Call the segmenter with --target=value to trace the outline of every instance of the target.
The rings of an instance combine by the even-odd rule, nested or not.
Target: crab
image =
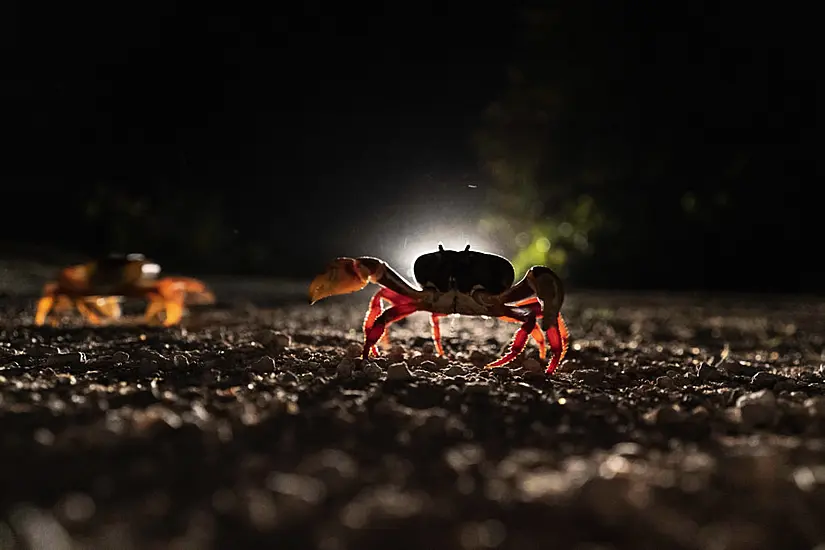
[[[538,345],[540,359],[546,360],[548,343],[553,357],[548,363],[546,373],[551,374],[560,363],[567,351],[569,337],[566,325],[560,311],[565,296],[562,281],[549,267],[533,265],[515,285],[515,271],[510,261],[499,255],[472,250],[468,244],[463,251],[447,250],[439,243],[438,250],[418,256],[413,265],[413,275],[421,288],[416,288],[385,262],[375,257],[338,257],[310,283],[309,296],[311,305],[327,297],[357,292],[373,282],[381,287],[372,297],[363,324],[364,340],[362,356],[366,360],[371,354],[378,355],[378,343],[386,343],[386,332],[389,325],[419,311],[429,312],[434,347],[438,355],[444,355],[441,339],[440,321],[444,316],[456,315],[493,317],[509,322],[521,324],[503,355],[485,367],[505,366],[515,360],[524,349],[531,335]],[[382,302],[388,302],[390,307],[384,310]]]
[[[157,321],[161,312],[165,311],[166,316],[163,325],[174,324],[180,320],[186,305],[206,305],[215,303],[215,296],[205,283],[197,279],[189,277],[163,277],[156,282],[156,290],[146,295],[149,302],[144,315],[144,321],[151,323]]]
[[[101,318],[114,319],[121,317],[121,301],[125,298],[141,298],[149,301],[143,318],[148,322],[153,322],[164,309],[167,315],[162,325],[171,326],[180,321],[185,303],[214,303],[214,296],[200,280],[183,277],[171,277],[157,278],[161,267],[140,254],[124,255],[111,255],[105,258],[64,268],[59,273],[56,281],[46,283],[35,314],[35,325],[43,325],[51,311],[64,311],[75,307],[87,321],[93,324],[101,324]]]

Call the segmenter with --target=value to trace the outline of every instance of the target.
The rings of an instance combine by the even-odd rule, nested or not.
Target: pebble
[[[722,374],[719,370],[712,366],[706,363],[702,363],[698,369],[697,374],[700,380],[709,382],[718,381],[722,379]]]
[[[478,350],[473,350],[469,356],[469,361],[476,365],[482,365],[488,361],[487,355],[482,352]]]
[[[431,343],[427,343],[422,346],[422,350],[423,354],[428,355],[433,355],[435,351],[435,346]]]
[[[182,354],[175,354],[173,357],[173,363],[175,367],[187,367],[189,364],[189,360],[187,356]]]
[[[129,354],[123,351],[117,351],[112,355],[112,359],[115,363],[122,364],[128,362],[130,358]]]
[[[433,372],[439,370],[439,368],[437,364],[433,361],[427,360],[421,362],[419,366],[423,369],[429,371]]]
[[[513,370],[508,367],[504,366],[498,366],[491,369],[491,370],[494,375],[502,377],[507,377],[511,375]]]
[[[298,378],[293,372],[289,371],[285,371],[280,375],[279,380],[283,383],[298,383]]]
[[[821,396],[817,396],[805,400],[804,405],[809,415],[816,417],[825,418],[825,397]]]
[[[482,394],[489,393],[491,388],[489,383],[485,381],[480,381],[478,382],[473,382],[466,384],[464,388],[467,393],[475,393]]]
[[[772,391],[764,389],[757,392],[750,393],[739,397],[736,402],[736,406],[739,412],[741,422],[748,427],[752,427],[769,424],[773,422],[776,416],[777,406],[775,397]]]
[[[391,356],[404,356],[406,352],[405,348],[398,344],[396,344],[391,347],[389,354]]]
[[[587,385],[599,385],[603,380],[605,375],[603,371],[592,369],[579,369],[571,373],[573,377]]]
[[[776,393],[785,391],[788,392],[793,392],[799,388],[799,384],[795,381],[791,379],[787,378],[781,379],[773,385],[773,389]]]
[[[361,356],[363,351],[363,345],[356,343],[352,343],[347,346],[345,353],[346,357],[351,358],[357,358]]]
[[[521,367],[525,372],[540,374],[544,372],[544,368],[541,363],[537,360],[533,358],[528,358],[523,361]]]
[[[336,369],[336,373],[338,377],[349,377],[352,375],[353,367],[353,363],[347,359],[343,359],[338,365]]]
[[[261,331],[256,338],[259,342],[265,346],[281,349],[289,347],[291,344],[291,338],[288,334],[270,329],[270,330]]]
[[[255,361],[250,367],[252,371],[261,374],[270,373],[275,370],[275,362],[273,358],[269,356],[264,356]]]
[[[671,389],[675,388],[675,384],[672,378],[668,376],[659,376],[656,380],[656,385],[664,389]]]
[[[779,376],[769,372],[765,371],[760,371],[755,374],[752,378],[750,384],[755,388],[761,389],[766,388],[770,388],[779,381]]]
[[[464,375],[466,371],[462,366],[454,365],[447,368],[443,373],[445,376],[452,377]]]
[[[44,364],[51,367],[73,364],[86,364],[86,355],[82,352],[72,352],[70,353],[65,353],[48,356]]]
[[[685,416],[682,410],[673,405],[663,405],[658,407],[646,415],[646,419],[650,422],[659,425],[677,424],[683,420]]]
[[[398,363],[394,363],[388,366],[387,371],[387,380],[407,380],[412,378],[412,374],[409,370],[407,364],[404,362],[400,362]]]
[[[375,380],[379,379],[383,375],[383,370],[377,364],[373,362],[369,362],[364,366],[363,371],[368,378]]]

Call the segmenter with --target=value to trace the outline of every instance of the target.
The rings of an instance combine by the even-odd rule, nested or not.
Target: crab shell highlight
[[[60,271],[56,281],[44,285],[43,293],[37,305],[35,317],[35,325],[44,325],[49,313],[70,310],[73,306],[91,324],[100,324],[101,318],[114,319],[121,317],[120,304],[124,298],[139,298],[149,300],[143,318],[148,322],[153,322],[164,309],[167,315],[162,325],[169,326],[179,323],[186,303],[214,303],[214,295],[203,282],[188,277],[166,277],[157,279],[161,267],[139,254],[123,255],[112,255],[105,258],[67,267]]]
[[[355,292],[373,283],[381,287],[371,299],[363,324],[364,338],[363,358],[378,354],[377,343],[387,343],[386,332],[389,325],[418,311],[429,311],[434,345],[439,356],[444,353],[441,341],[440,318],[449,315],[488,316],[521,324],[504,355],[485,366],[490,367],[506,365],[514,360],[524,349],[531,335],[539,347],[540,358],[545,361],[548,343],[553,355],[545,371],[549,374],[553,372],[566,354],[569,338],[567,328],[560,312],[564,297],[563,282],[550,268],[533,265],[519,282],[515,283],[515,271],[508,259],[494,254],[470,250],[469,244],[463,251],[448,250],[439,245],[439,251],[425,254],[416,259],[413,267],[414,277],[422,288],[416,288],[382,260],[372,257],[338,257],[310,283],[309,298],[312,304],[327,297]],[[389,303],[390,307],[383,310],[383,302]]]

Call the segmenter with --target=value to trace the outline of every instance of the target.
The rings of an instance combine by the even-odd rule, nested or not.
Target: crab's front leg
[[[532,310],[522,311],[510,309],[507,316],[502,316],[503,319],[508,320],[521,321],[522,325],[517,331],[507,351],[501,358],[486,365],[488,368],[506,365],[514,360],[524,349],[531,334],[534,333],[537,326],[537,317],[536,312]]]
[[[418,304],[411,302],[393,306],[380,314],[370,328],[365,334],[365,340],[362,355],[363,359],[367,359],[370,352],[381,338],[390,324],[406,317],[419,310]]]
[[[546,339],[540,326],[536,323],[530,335],[535,341],[539,348],[539,356],[542,360],[546,359]],[[523,320],[512,317],[503,316],[498,319],[505,321],[515,323],[523,323]],[[537,319],[541,318],[541,311],[540,306],[536,301],[533,305],[532,311],[535,313]]]
[[[501,303],[513,304],[517,307],[537,303],[541,305],[541,314],[535,317],[541,319],[541,327],[546,333],[546,338],[552,352],[553,356],[546,370],[548,374],[553,372],[565,355],[568,347],[569,336],[566,325],[560,311],[564,298],[564,291],[562,283],[558,276],[550,269],[544,266],[533,266],[527,273],[524,278],[512,287],[497,297]]]
[[[310,284],[309,293],[310,302],[314,303],[327,297],[351,293],[361,290],[371,283],[377,284],[400,296],[399,299],[418,300],[425,296],[424,292],[413,287],[405,279],[382,260],[371,257],[363,257],[353,258],[344,257],[336,259],[328,265],[325,271],[314,278]]]
[[[375,293],[371,299],[362,325],[363,333],[367,333],[383,310],[383,302],[386,301],[392,305],[396,305],[410,302],[411,299],[387,288],[382,288]],[[378,342],[371,350],[374,355],[378,355],[378,345],[385,347],[389,347],[389,333],[387,330]]]
[[[42,295],[37,303],[34,322],[36,326],[40,326],[44,325],[49,313],[55,305],[57,297],[58,285],[55,283],[48,283],[44,286]]]
[[[416,289],[386,263],[376,258],[368,257],[348,258],[343,256],[330,263],[325,271],[314,278],[310,285],[309,292],[310,304],[330,296],[352,293],[364,288],[370,283],[379,284],[382,288],[372,297],[363,325],[365,340],[369,341],[368,335],[379,329],[375,326],[383,315],[397,307],[406,306],[420,301],[425,295],[423,291]],[[410,314],[409,313],[385,323],[375,340],[366,348],[365,358],[370,351],[378,352],[376,345],[384,337],[386,325]],[[394,307],[382,312],[382,300],[390,302]]]

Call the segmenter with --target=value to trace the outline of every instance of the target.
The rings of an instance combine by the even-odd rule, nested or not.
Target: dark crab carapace
[[[546,358],[546,348],[548,343],[553,355],[547,367],[547,373],[553,373],[567,351],[568,333],[560,311],[564,296],[563,283],[552,270],[544,266],[534,266],[515,285],[515,272],[511,263],[504,257],[484,252],[471,251],[469,245],[462,251],[448,250],[439,245],[438,251],[422,255],[414,262],[413,273],[421,289],[416,288],[382,260],[372,257],[338,258],[329,264],[326,270],[312,281],[309,292],[311,304],[329,296],[350,293],[363,289],[369,282],[382,286],[371,299],[363,325],[365,337],[363,357],[378,353],[377,344],[382,340],[389,325],[417,311],[429,311],[434,342],[438,354],[443,355],[439,319],[447,315],[489,316],[521,324],[506,354],[486,366],[491,367],[509,364],[522,352],[530,336],[537,342],[542,360]],[[390,304],[389,308],[381,309],[384,301]]]

